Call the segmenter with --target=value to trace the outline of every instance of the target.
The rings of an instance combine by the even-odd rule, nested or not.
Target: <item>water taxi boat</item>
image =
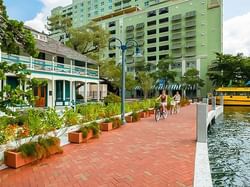
[[[243,106],[250,106],[250,87],[221,87],[216,90],[216,94],[217,96],[216,98],[219,102],[220,96],[221,95],[223,95],[224,101],[224,105],[228,105]]]

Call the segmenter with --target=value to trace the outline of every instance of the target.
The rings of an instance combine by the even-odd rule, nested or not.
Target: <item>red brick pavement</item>
[[[195,150],[195,105],[191,105],[183,108],[179,114],[170,116],[166,119],[156,123],[153,117],[144,119],[139,122],[125,125],[119,129],[108,132],[103,132],[100,138],[91,140],[86,144],[71,144],[64,147],[64,154],[53,156],[41,162],[23,167],[18,169],[7,169],[0,172],[0,187],[8,187],[49,186],[66,187],[70,186],[109,187],[117,186],[121,187],[130,186],[141,187],[145,186],[152,187],[180,186],[178,187],[192,186],[193,182]]]

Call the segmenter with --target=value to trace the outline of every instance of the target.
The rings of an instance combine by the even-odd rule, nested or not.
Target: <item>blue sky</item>
[[[34,18],[39,11],[43,8],[43,4],[38,0],[4,0],[4,3],[7,8],[8,16],[9,14],[10,18],[19,20],[24,21],[26,21]]]

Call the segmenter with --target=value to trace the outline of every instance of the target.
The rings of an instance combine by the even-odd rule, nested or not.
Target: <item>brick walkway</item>
[[[61,155],[56,155],[39,163],[23,167],[19,169],[7,169],[0,172],[0,187],[15,187],[20,186],[25,187],[32,186],[56,186],[60,187],[77,186],[87,186],[91,187],[100,186],[105,186],[109,187],[116,186],[132,186],[139,187],[143,186],[154,187],[178,186],[182,187],[187,186],[192,186],[194,170],[195,140],[195,105],[191,105],[183,108],[179,114],[170,116],[166,119],[156,123],[153,117],[144,119],[139,122],[132,124],[128,124],[119,129],[109,132],[104,132],[99,139],[94,139],[85,144],[75,145],[77,144],[71,144],[64,147],[64,153]]]

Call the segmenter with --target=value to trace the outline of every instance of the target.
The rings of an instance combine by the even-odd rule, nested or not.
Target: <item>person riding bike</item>
[[[176,107],[180,108],[178,107],[180,107],[181,96],[178,91],[177,91],[173,98],[174,98],[174,99],[176,103]],[[178,112],[178,111],[177,110],[177,112]]]
[[[168,95],[167,96],[165,90],[163,90],[162,93],[156,100],[160,100],[161,101],[161,105],[164,113],[165,112],[166,112],[167,101]]]

